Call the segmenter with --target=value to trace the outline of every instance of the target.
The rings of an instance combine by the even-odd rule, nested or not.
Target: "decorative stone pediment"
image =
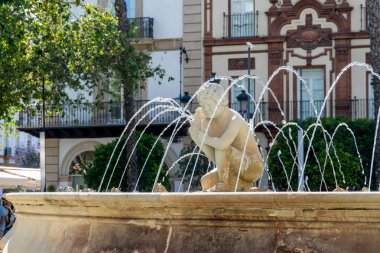
[[[298,26],[296,30],[287,31],[287,38],[286,40],[288,48],[301,48],[305,50],[312,50],[318,47],[332,46],[332,28],[321,28],[321,25],[314,25],[312,19],[312,14],[306,15],[306,20],[305,25]]]

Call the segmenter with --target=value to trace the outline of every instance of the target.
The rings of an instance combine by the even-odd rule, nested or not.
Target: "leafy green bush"
[[[197,148],[194,155],[186,156],[194,152],[195,144],[193,141],[190,145],[184,147],[181,151],[181,157],[185,157],[179,161],[179,169],[176,173],[176,176],[183,178],[183,184],[188,185],[192,175],[193,177],[191,183],[191,190],[202,190],[200,182],[200,178],[205,174],[206,174],[211,167],[207,158],[202,153],[197,159],[197,152],[200,150]]]
[[[315,134],[307,160],[304,175],[305,175],[306,187],[312,191],[329,191],[334,190],[337,186],[346,189],[355,190],[359,190],[368,183],[370,164],[374,133],[374,124],[372,120],[365,119],[361,119],[353,121],[343,118],[323,118],[322,123],[325,133],[321,127],[317,127]],[[268,161],[268,165],[276,190],[284,191],[291,190],[297,190],[298,186],[297,147],[297,130],[296,126],[286,125],[279,134],[269,154]],[[310,118],[302,122],[304,130],[314,123],[316,119]],[[304,150],[305,158],[310,141],[304,137]],[[356,148],[354,138],[348,129],[341,124],[345,123],[351,129],[355,136],[358,148]],[[332,136],[340,123],[341,125],[334,135],[333,146],[329,146]],[[307,133],[310,139],[314,128]],[[363,169],[361,167],[358,151],[362,161]]]
[[[118,140],[116,139],[110,143],[97,146],[93,153],[94,158],[91,165],[87,164],[87,169],[84,175],[85,184],[89,187],[94,189],[98,189],[111,155],[116,145]],[[151,191],[159,168],[160,163],[164,153],[164,148],[162,143],[158,141],[151,154],[148,160],[138,184],[137,191]],[[142,137],[137,146],[138,167],[140,172],[145,161],[156,140],[156,137],[150,134],[143,134]],[[125,149],[124,149],[112,177],[109,188],[118,187],[120,180],[122,178],[121,191],[126,191],[126,172],[123,178],[122,177],[126,164],[128,160]],[[125,142],[126,137],[123,137],[113,157],[103,183],[101,191],[105,190],[118,157]],[[163,182],[159,181],[170,191],[170,185],[167,177],[165,177]],[[167,169],[165,167],[161,170],[160,179],[163,178]],[[138,139],[142,133],[138,133],[137,137]]]

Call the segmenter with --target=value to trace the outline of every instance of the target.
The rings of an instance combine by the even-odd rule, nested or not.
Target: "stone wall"
[[[380,241],[376,239],[380,232],[380,196],[379,192],[353,193],[344,192],[326,193],[265,193],[144,193],[59,193],[9,194],[5,196],[15,205],[17,212],[17,220],[12,236],[6,243],[3,253],[28,253],[105,252],[238,252],[312,252],[337,253],[364,252],[369,253],[378,252]]]

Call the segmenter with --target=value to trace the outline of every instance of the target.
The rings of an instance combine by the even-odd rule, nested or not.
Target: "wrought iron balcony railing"
[[[252,37],[257,36],[258,26],[258,11],[255,13],[233,14],[229,15],[223,13],[223,34],[224,38],[237,38]]]
[[[254,125],[258,124],[261,121],[270,121],[276,124],[280,124],[286,121],[305,119],[312,117],[317,117],[317,115],[321,113],[321,117],[332,117],[343,116],[353,120],[363,118],[375,119],[374,103],[374,99],[357,99],[355,98],[350,100],[327,100],[324,108],[322,111],[323,100],[314,100],[314,107],[310,101],[289,101],[269,102],[261,101],[258,105],[259,107],[254,119]],[[243,111],[239,108],[239,103],[236,102],[231,104],[230,106],[247,118],[247,112]],[[252,101],[250,104],[249,113],[252,117],[255,110],[255,105]]]
[[[108,103],[66,105],[59,109],[53,106],[45,106],[45,120],[42,119],[42,110],[31,110],[20,113],[18,127],[26,129],[41,128],[45,125],[46,128],[78,127],[107,126],[125,126],[123,102],[119,101],[117,102]],[[322,109],[323,100],[314,100],[314,108],[309,101],[287,101],[271,102],[261,101],[259,104],[259,109],[255,115],[254,122],[255,125],[262,121],[271,121],[276,124],[280,124],[286,121],[305,119],[310,117],[314,117],[321,112],[322,117],[329,117],[344,116],[351,119],[368,118],[374,119],[374,100],[370,99],[354,99],[350,100],[328,100],[323,110]],[[139,100],[134,102],[135,106],[134,110],[137,111],[143,107],[142,111],[136,116],[135,121],[142,125],[152,124],[153,125],[168,125],[180,116],[178,112],[173,110],[165,111],[164,103],[155,102],[143,108],[144,104],[148,102],[147,100]],[[241,113],[247,119],[247,112],[242,112],[239,107],[239,103],[231,103],[230,107]],[[249,112],[252,116],[255,110],[255,106],[251,101]]]
[[[124,109],[122,100],[117,102],[94,103],[82,104],[69,104],[59,108],[55,106],[45,105],[45,121],[42,117],[42,109],[31,109],[19,114],[18,128],[40,128],[44,127],[49,128],[74,127],[109,126],[119,126],[126,125],[124,118]],[[166,125],[176,119],[180,114],[175,111],[165,111],[164,103],[155,102],[146,107],[136,116],[135,121],[142,125],[152,124],[153,125]],[[139,100],[134,102],[134,111],[138,111],[145,104],[149,101],[147,100]]]
[[[141,17],[139,18],[131,18],[129,19],[130,25],[131,27],[136,29],[136,37],[139,38],[153,38],[153,23],[154,19],[153,18],[145,17]]]

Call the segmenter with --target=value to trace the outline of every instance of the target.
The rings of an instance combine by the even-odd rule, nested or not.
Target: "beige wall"
[[[354,67],[352,70],[352,97],[353,99],[355,95],[357,99],[366,99],[367,97],[366,91],[367,81],[367,77],[368,69],[364,67]],[[356,61],[365,63],[366,61],[365,57],[367,52],[369,52],[369,48],[358,48],[352,50],[352,55],[353,55],[352,59]]]
[[[190,94],[194,94],[195,92],[203,82],[202,64],[203,60],[202,53],[202,28],[202,15],[203,5],[202,7],[203,0],[184,0],[183,13],[183,45],[186,49],[189,57],[189,63],[184,63],[183,79],[183,83],[184,91],[188,91]]]
[[[248,58],[248,46],[243,46],[239,45],[237,46],[222,46],[213,48],[213,71],[217,73],[218,76],[237,77],[248,74],[248,70],[228,70],[228,60],[236,58]],[[251,57],[255,59],[255,67],[251,71],[251,75],[256,75],[262,80],[262,84],[257,83],[255,93],[255,98],[258,99],[268,79],[268,61],[267,44],[257,44],[253,50],[251,50]],[[240,52],[235,54],[231,54],[228,52]],[[264,95],[265,100],[267,95]]]

